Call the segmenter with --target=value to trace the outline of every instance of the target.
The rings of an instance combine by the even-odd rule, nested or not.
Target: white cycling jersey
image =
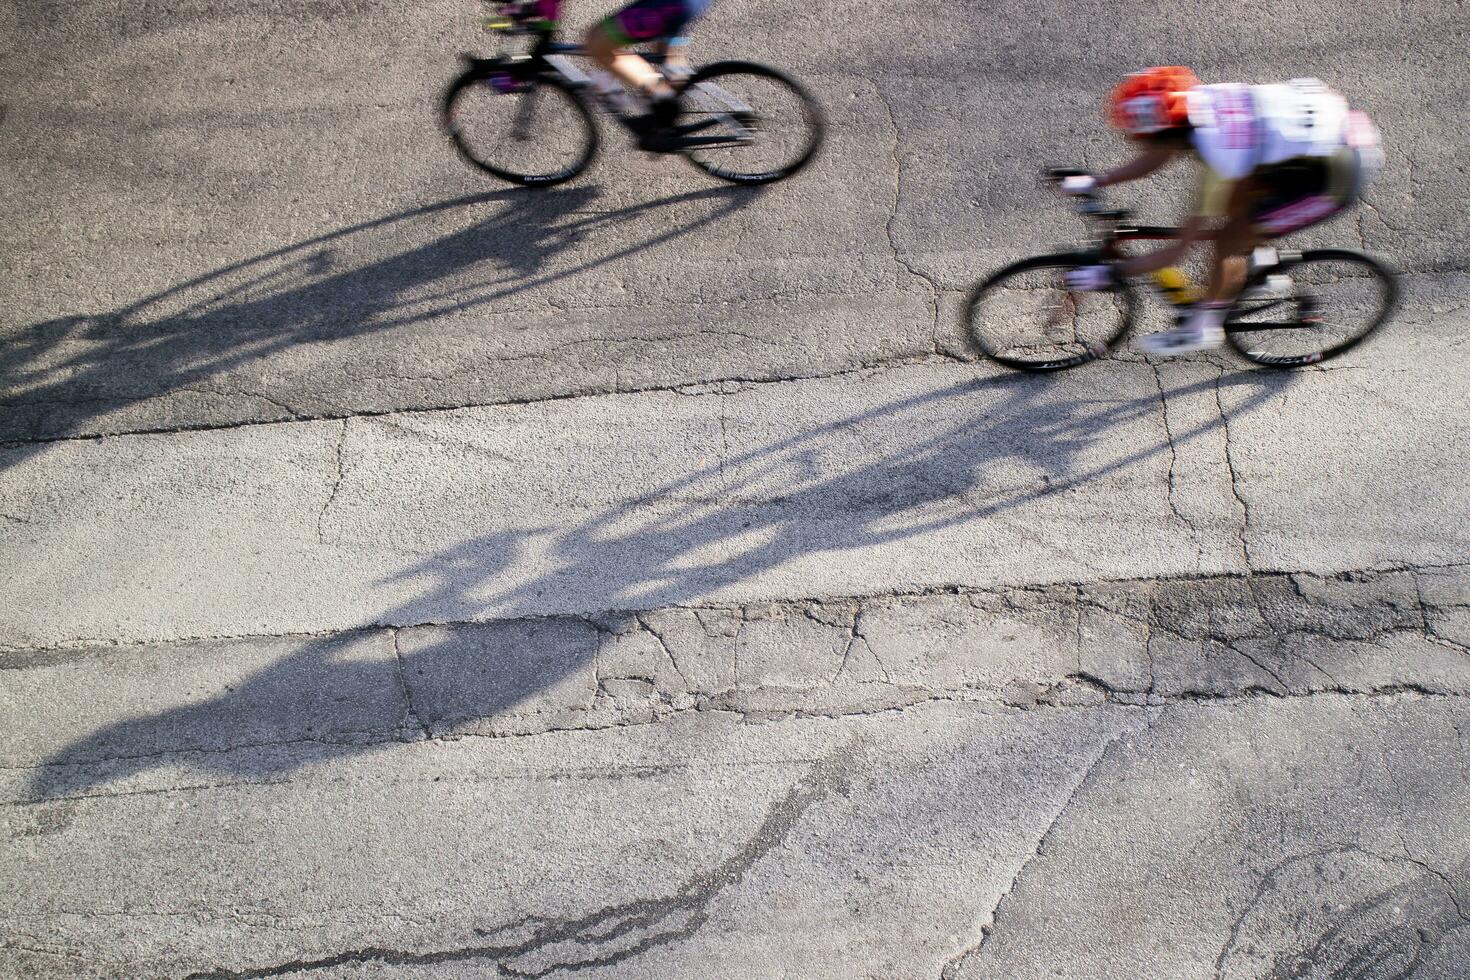
[[[1260,167],[1299,157],[1329,157],[1346,145],[1368,142],[1360,128],[1370,125],[1360,113],[1350,113],[1345,99],[1316,79],[1298,79],[1285,84],[1258,85],[1224,84],[1200,85],[1186,95],[1194,148],[1204,163],[1221,179],[1234,182]],[[1370,142],[1376,145],[1376,132]]]

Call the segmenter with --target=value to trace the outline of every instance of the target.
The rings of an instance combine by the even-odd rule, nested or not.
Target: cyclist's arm
[[[1095,176],[1099,188],[1139,179],[1155,172],[1170,162],[1179,151],[1176,147],[1165,145],[1154,145],[1146,148],[1135,158],[1115,169]]]

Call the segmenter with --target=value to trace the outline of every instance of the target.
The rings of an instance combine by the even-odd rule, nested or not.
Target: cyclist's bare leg
[[[621,45],[618,40],[610,36],[600,23],[587,31],[584,42],[587,53],[599,65],[610,72],[627,86],[652,99],[671,98],[675,93],[662,74],[641,56]]]
[[[1214,243],[1211,265],[1205,295],[1207,299],[1218,302],[1225,302],[1232,299],[1239,293],[1245,282],[1248,256],[1259,242],[1248,216],[1239,223],[1232,221],[1220,230]]]
[[[1189,307],[1175,327],[1157,334],[1148,335],[1139,339],[1139,346],[1145,353],[1164,356],[1208,350],[1224,342],[1224,320],[1231,302],[1243,286],[1246,269],[1246,258],[1256,240],[1252,217],[1253,192],[1247,193],[1237,185],[1228,204],[1224,225],[1212,233],[1204,233],[1204,219],[1198,215],[1192,216],[1181,229],[1179,239],[1172,248],[1163,250],[1163,254],[1181,258],[1188,243],[1205,237],[1212,242],[1209,271],[1204,292],[1200,300]],[[1159,267],[1154,256],[1143,256],[1128,262]]]
[[[1252,220],[1253,207],[1260,193],[1251,180],[1242,181],[1233,189],[1227,208],[1226,223],[1215,233],[1211,261],[1205,295],[1207,300],[1221,303],[1233,300],[1245,284],[1248,256],[1261,241]]]

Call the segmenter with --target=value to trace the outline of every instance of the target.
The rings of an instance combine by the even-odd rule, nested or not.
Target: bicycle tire
[[[680,87],[680,116],[672,138],[688,140],[723,135],[730,141],[679,150],[691,164],[714,177],[738,185],[761,185],[788,178],[806,167],[815,157],[825,138],[825,119],[819,104],[801,84],[779,70],[758,63],[732,60],[705,64]],[[743,101],[741,90],[759,89],[756,79],[764,81],[768,96],[783,90],[799,111],[800,138],[778,163],[755,166],[740,163],[733,155],[743,146],[770,148],[775,140],[758,136],[745,143],[734,142],[745,129],[760,134],[762,127],[748,124],[739,112],[728,112],[729,104],[703,85],[713,85],[716,79],[723,79],[719,92],[734,88],[733,96]],[[760,123],[761,106],[755,104],[751,123]],[[764,132],[773,134],[768,121],[777,110],[769,109]],[[719,129],[712,135],[709,130],[718,125]]]
[[[599,135],[590,109],[579,92],[558,75],[542,72],[501,59],[474,62],[448,85],[442,101],[441,112],[444,126],[457,152],[470,164],[505,181],[527,187],[550,187],[574,178],[590,164],[598,149]],[[465,105],[472,95],[487,97],[486,107],[507,108],[512,99],[543,99],[547,93],[553,93],[582,132],[573,136],[572,150],[567,156],[567,162],[550,168],[540,167],[521,169],[488,158],[491,147],[509,141],[499,134],[471,133],[466,117],[470,114]],[[524,91],[500,92],[493,87],[492,78],[498,75],[513,74],[518,71],[527,73],[518,83],[527,86]],[[534,103],[516,102],[514,112],[518,119],[526,111],[534,111]]]
[[[1255,273],[1245,288],[1265,286],[1271,276],[1285,274],[1291,283],[1291,296],[1268,299],[1238,297],[1227,315],[1225,326],[1228,341],[1243,357],[1262,366],[1284,369],[1310,365],[1341,354],[1363,342],[1383,325],[1397,308],[1399,297],[1398,277],[1377,257],[1352,249],[1334,248],[1305,251]],[[1339,299],[1350,298],[1366,313],[1361,329],[1342,331],[1341,314],[1334,308],[1330,315],[1323,310],[1323,294]],[[1357,274],[1328,271],[1328,264],[1359,270]],[[1291,313],[1284,319],[1275,310],[1284,303]],[[1335,329],[1338,340],[1319,347],[1321,340],[1333,338]],[[1294,351],[1282,351],[1287,346],[1302,348]],[[1304,267],[1317,267],[1304,274]]]
[[[973,288],[966,306],[966,331],[976,350],[1005,367],[1032,372],[1050,372],[1078,366],[1103,356],[1131,328],[1137,313],[1137,294],[1124,282],[1110,290],[1088,293],[1067,290],[1060,280],[1066,271],[1095,262],[1097,258],[1076,253],[1058,253],[1027,258],[1005,266]],[[1070,339],[1047,335],[1056,324],[1034,324],[1043,343],[1012,342],[1026,337],[993,319],[1004,314],[1029,319],[1029,311],[1023,310],[1008,313],[1002,307],[986,311],[987,300],[1003,298],[1008,291],[1033,294],[1034,300],[1042,304],[1038,313],[1054,310],[1072,318]],[[1097,329],[1077,330],[1078,313],[1083,302],[1098,309]],[[1049,306],[1050,296],[1018,282],[1023,276],[1036,272],[1043,289],[1061,294],[1061,299]],[[1121,297],[1121,305],[1111,301]]]

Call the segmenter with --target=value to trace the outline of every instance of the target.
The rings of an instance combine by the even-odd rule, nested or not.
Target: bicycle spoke
[[[735,113],[754,113],[752,107],[739,99],[720,86],[709,82],[704,82],[694,86],[700,94],[718,107],[722,107],[724,111]]]
[[[730,115],[717,115],[710,118],[696,122],[677,126],[674,131],[675,137],[682,140],[692,134],[722,125],[728,120],[738,127]],[[703,141],[710,142],[741,143],[750,141],[754,134],[750,129],[740,126],[738,131],[734,135],[728,136],[703,137]],[[684,145],[700,145],[692,141]]]
[[[821,138],[822,120],[814,102],[797,83],[764,66],[741,62],[724,62],[706,67],[681,93],[682,109],[681,125],[676,129],[674,143],[692,163],[711,174],[736,183],[763,183],[782,178],[801,168],[812,156]]]
[[[1238,317],[1252,315],[1264,312],[1289,303],[1289,300],[1283,298],[1264,302],[1259,305],[1238,309],[1234,315]]]
[[[1300,319],[1290,321],[1252,321],[1247,324],[1226,323],[1226,331],[1246,332],[1293,329],[1303,329],[1303,323]]]
[[[749,140],[753,135],[752,129],[737,116],[753,117],[755,113],[751,107],[736,99],[723,89],[710,83],[701,83],[694,87],[699,97],[697,101],[701,106],[706,107],[711,116],[707,120],[689,125],[690,132],[715,126],[727,126],[734,131],[734,138],[738,140]]]
[[[534,85],[520,96],[511,130],[512,138],[519,142],[526,142],[530,137],[540,88]]]

